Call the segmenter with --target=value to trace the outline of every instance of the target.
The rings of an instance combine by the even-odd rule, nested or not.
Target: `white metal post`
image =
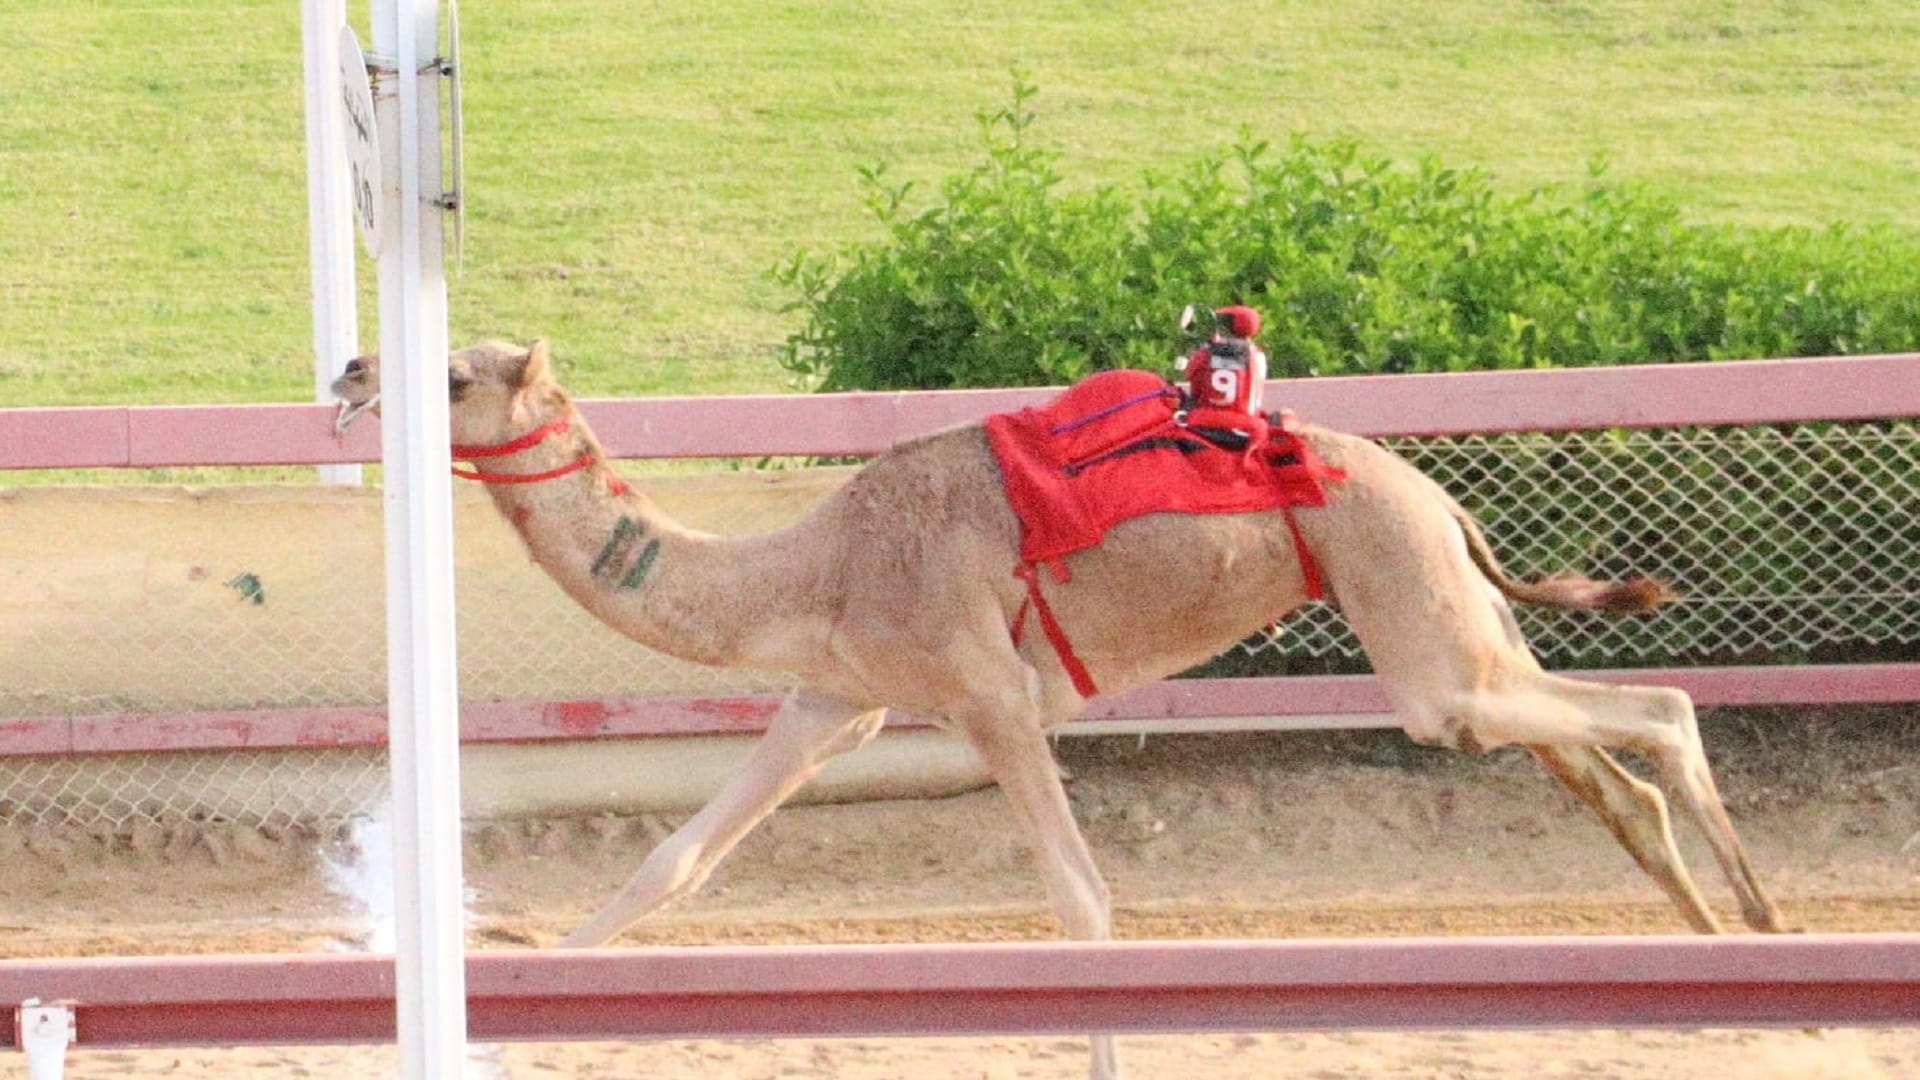
[[[15,1018],[15,1043],[27,1055],[30,1080],[62,1080],[68,1047],[76,1040],[76,1016],[69,1002],[42,1003],[39,998],[28,998],[17,1008]]]
[[[359,350],[354,235],[341,133],[341,88],[338,39],[345,16],[343,0],[302,0],[306,135],[315,392],[317,401],[331,401],[330,382]],[[356,464],[319,466],[318,473],[322,483],[359,484],[363,469]]]
[[[446,372],[447,334],[442,229],[437,0],[373,0],[373,51],[396,69],[376,92],[376,115],[390,154],[382,152],[384,219],[379,263],[389,670],[390,764],[394,817],[397,1012],[401,1075],[406,1080],[454,1080],[462,1071],[466,1048],[456,667],[449,428]]]

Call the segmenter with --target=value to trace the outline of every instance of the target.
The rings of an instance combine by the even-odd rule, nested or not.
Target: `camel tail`
[[[1472,561],[1488,580],[1511,601],[1555,608],[1599,611],[1610,614],[1637,614],[1650,611],[1680,596],[1663,582],[1651,577],[1639,576],[1616,582],[1600,581],[1573,574],[1560,574],[1535,582],[1518,581],[1507,576],[1477,523],[1465,510],[1449,500],[1451,512],[1462,529]]]

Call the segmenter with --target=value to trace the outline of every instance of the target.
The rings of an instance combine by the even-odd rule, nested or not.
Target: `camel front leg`
[[[1050,748],[1033,711],[956,718],[1026,828],[1033,843],[1052,908],[1070,939],[1107,940],[1111,935],[1111,902],[1109,890],[1075,821]],[[1116,1080],[1120,1076],[1114,1036],[1107,1034],[1090,1035],[1091,1065],[1092,1080]]]
[[[761,738],[736,771],[704,807],[653,849],[615,898],[559,944],[564,948],[591,947],[606,943],[632,923],[703,883],[718,863],[753,828],[818,771],[828,759],[865,744],[881,729],[885,712],[797,690],[789,695]]]

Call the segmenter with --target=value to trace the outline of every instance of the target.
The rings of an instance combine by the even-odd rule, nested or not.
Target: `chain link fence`
[[[71,826],[123,835],[137,826],[187,827],[189,837],[199,825],[227,822],[253,827],[326,829],[372,811],[386,799],[388,774],[385,748],[350,748],[319,751],[241,751],[109,754],[80,757],[0,757],[0,827]]]
[[[1659,617],[1627,620],[1525,609],[1520,618],[1549,667],[1836,662],[1920,657],[1920,421],[1388,439],[1479,517],[1511,573],[1659,574],[1686,595]],[[244,489],[0,489],[0,557],[0,724],[8,718],[380,704],[385,692],[382,532],[377,491],[279,485]],[[780,679],[692,666],[642,648],[595,622],[548,582],[478,493],[464,489],[455,513],[462,696],[469,700],[572,700],[771,690]],[[366,810],[386,788],[381,750],[0,758],[0,822],[124,827],[180,820],[323,824]],[[693,527],[727,534],[766,530],[792,520],[845,479],[848,469],[810,469],[640,478],[664,509]],[[1243,647],[1239,671],[1365,671],[1364,656],[1332,609],[1313,605]]]
[[[1840,662],[1920,655],[1920,466],[1920,421],[1896,420],[1872,423],[1540,433],[1384,441],[1446,487],[1480,520],[1509,572],[1524,575],[1572,569],[1603,577],[1647,572],[1673,583],[1684,596],[1652,619],[1617,619],[1591,613],[1519,608],[1520,623],[1543,661],[1553,667],[1631,667],[1660,665]],[[1359,645],[1333,610],[1315,604],[1244,648],[1318,670],[1365,671]]]

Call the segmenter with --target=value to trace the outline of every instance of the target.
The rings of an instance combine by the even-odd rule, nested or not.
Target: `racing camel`
[[[1113,525],[1102,543],[1063,558],[1043,597],[1072,652],[1049,635],[1016,633],[1040,587],[1019,577],[1022,532],[982,425],[965,425],[905,442],[878,456],[797,524],[763,535],[724,537],[684,529],[608,468],[602,448],[551,371],[548,346],[485,342],[450,355],[451,437],[538,565],[594,616],[647,647],[702,664],[777,670],[798,680],[759,742],[709,803],[658,845],[613,899],[561,943],[595,947],[704,881],[724,855],[826,762],[873,739],[890,707],[942,724],[966,737],[1015,809],[1032,844],[1053,910],[1072,939],[1109,938],[1110,894],[1075,823],[1046,736],[1082,709],[1084,678],[1109,693],[1172,675],[1227,649],[1302,603],[1322,583],[1363,645],[1406,733],[1417,741],[1476,751],[1520,743],[1600,819],[1698,932],[1720,930],[1677,851],[1661,788],[1632,777],[1606,751],[1621,747],[1644,755],[1701,828],[1751,928],[1779,932],[1783,920],[1756,878],[1714,785],[1687,694],[1672,688],[1587,683],[1544,672],[1522,638],[1508,602],[1627,612],[1647,611],[1671,595],[1650,578],[1608,583],[1570,575],[1523,583],[1503,573],[1477,525],[1441,487],[1376,443],[1305,424],[1296,434],[1332,475],[1323,505],[1227,514],[1152,513]],[[378,358],[352,360],[332,390],[354,410],[378,399]],[[1094,1036],[1093,1077],[1118,1076],[1111,1037]]]

